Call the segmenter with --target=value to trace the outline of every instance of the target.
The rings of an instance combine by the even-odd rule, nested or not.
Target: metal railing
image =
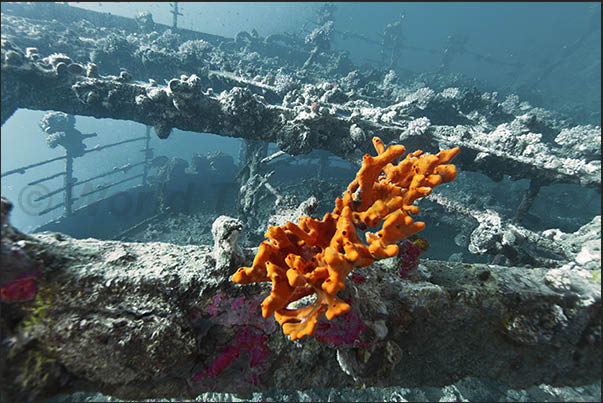
[[[37,202],[44,200],[61,193],[63,194],[63,201],[38,212],[37,215],[40,216],[63,207],[64,211],[62,215],[67,216],[73,215],[73,206],[74,202],[82,198],[135,179],[140,178],[143,186],[147,186],[147,179],[151,161],[150,134],[150,126],[146,126],[145,135],[134,138],[100,146],[98,145],[88,149],[84,150],[84,155],[105,150],[109,148],[132,142],[140,141],[144,141],[144,148],[140,150],[144,155],[143,161],[133,164],[128,163],[119,167],[115,167],[111,170],[99,174],[82,180],[77,180],[73,174],[73,163],[74,157],[68,149],[65,149],[65,155],[31,164],[18,168],[10,170],[0,174],[1,178],[17,174],[25,174],[28,170],[48,164],[56,161],[65,160],[65,167],[64,171],[55,173],[32,181],[27,184],[29,186],[35,185],[63,176],[63,186],[39,196],[32,201]],[[96,188],[82,193],[78,197],[74,197],[73,192],[75,187],[91,182],[95,180],[116,174],[120,172],[125,173],[131,169],[139,166],[143,166],[143,173],[138,174],[122,179],[96,186]]]

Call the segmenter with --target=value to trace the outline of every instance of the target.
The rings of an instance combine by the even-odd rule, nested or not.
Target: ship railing
[[[26,186],[35,186],[59,177],[63,177],[63,187],[38,195],[32,202],[40,202],[58,194],[63,194],[63,201],[35,213],[40,216],[63,207],[63,216],[69,216],[73,214],[73,203],[82,198],[108,189],[133,180],[140,178],[142,186],[147,186],[148,173],[151,164],[150,131],[150,126],[146,126],[145,135],[104,145],[99,145],[86,149],[83,156],[77,158],[85,158],[85,155],[95,152],[100,152],[110,148],[133,142],[144,141],[144,147],[140,150],[144,156],[142,161],[133,164],[129,163],[116,167],[110,170],[82,180],[76,179],[73,174],[73,162],[74,158],[69,151],[65,149],[65,155],[41,161],[6,171],[0,174],[1,178],[19,174],[24,174],[31,169],[62,160],[66,161],[64,171],[54,173],[28,182]],[[73,194],[73,188],[103,178],[121,173],[125,173],[139,166],[143,166],[143,172],[123,179],[116,179],[112,182],[97,185],[94,189],[82,192],[77,198]]]

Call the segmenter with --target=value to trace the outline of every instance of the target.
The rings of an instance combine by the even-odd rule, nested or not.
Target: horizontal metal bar
[[[30,186],[38,184],[42,182],[50,180],[55,178],[61,176],[65,175],[65,172],[61,172],[42,178],[28,183],[27,185]]]
[[[97,151],[123,144],[136,141],[144,140],[147,138],[145,137],[138,137],[136,138],[122,141],[105,145],[102,146],[98,145],[91,148],[90,149],[86,149],[85,152],[86,153]]]
[[[90,181],[114,174],[121,172],[124,172],[120,169],[115,169],[90,178],[74,183],[73,186],[75,186],[90,182]],[[145,160],[141,162],[128,166],[127,170],[145,164]]]
[[[64,206],[65,205],[64,202],[62,202],[54,206],[48,208],[37,213],[39,217],[41,215],[42,215],[59,208]],[[80,199],[75,197],[70,201],[74,202]]]
[[[106,189],[117,185],[143,176],[142,174],[138,174],[138,175],[133,176],[111,184],[105,185],[100,185],[97,189],[84,193],[80,195],[80,198]]]
[[[34,202],[37,202],[48,198],[56,194],[63,192],[65,189],[65,187],[60,187],[62,188],[57,189],[46,194],[35,199]]]
[[[166,213],[162,212],[147,218],[140,222],[124,230],[117,235],[116,235],[114,239],[119,240],[123,240],[123,238],[132,232],[140,228],[161,217],[166,215]]]
[[[49,213],[49,212],[64,206],[64,202],[62,202],[54,206],[48,208],[39,212],[38,211],[38,216],[45,215],[43,214]]]
[[[17,173],[24,174],[26,170],[49,163],[56,161],[65,159],[67,157],[65,156],[60,156],[62,157],[58,157],[33,164],[7,171],[1,174],[0,177],[3,177],[8,176]]]

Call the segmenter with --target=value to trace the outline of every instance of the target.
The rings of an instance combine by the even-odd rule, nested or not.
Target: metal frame
[[[27,170],[60,160],[65,160],[65,170],[30,182],[26,185],[32,186],[64,175],[63,182],[64,186],[49,192],[35,199],[36,202],[46,199],[56,194],[63,193],[63,202],[60,203],[38,212],[39,216],[43,215],[62,207],[64,208],[64,216],[69,216],[73,214],[73,202],[81,198],[140,177],[142,180],[142,185],[146,187],[151,160],[150,135],[150,126],[146,126],[145,136],[143,136],[95,147],[85,150],[84,154],[103,150],[123,144],[138,141],[144,140],[145,144],[143,149],[139,150],[144,153],[143,161],[133,164],[128,164],[80,181],[74,181],[73,170],[73,160],[74,158],[68,150],[65,151],[65,155],[10,170],[0,174],[0,178],[16,174],[24,174]],[[78,198],[73,196],[73,187],[121,172],[124,173],[131,169],[141,165],[143,166],[143,173],[139,174],[107,184],[97,186],[94,190],[84,193]]]

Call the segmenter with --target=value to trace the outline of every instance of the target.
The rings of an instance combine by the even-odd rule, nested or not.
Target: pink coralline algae
[[[214,324],[218,324],[227,327],[250,325],[262,329],[269,334],[276,330],[276,323],[273,318],[264,318],[258,314],[264,296],[260,296],[253,298],[245,298],[243,295],[236,298],[228,297],[223,291],[213,297],[212,304],[206,307],[204,311],[211,316],[211,320]]]
[[[409,278],[412,273],[416,270],[419,264],[419,258],[425,251],[414,243],[408,240],[405,240],[399,244],[399,251],[397,257],[399,273],[400,276],[405,279]]]
[[[35,279],[40,274],[36,273],[32,273],[2,285],[0,289],[0,299],[4,302],[24,302],[33,300],[37,292],[37,287]]]
[[[261,331],[250,326],[238,329],[234,338],[234,344],[223,347],[218,355],[210,366],[196,373],[191,377],[191,381],[196,382],[200,381],[206,378],[215,378],[240,358],[245,358],[251,371],[250,382],[255,385],[258,381],[258,373],[263,372],[264,368],[258,368],[264,364],[270,353],[265,345],[269,337]],[[262,371],[255,371],[259,369]]]
[[[366,327],[360,318],[359,311],[352,306],[351,310],[330,321],[325,320],[325,318],[321,318],[317,324],[314,334],[315,338],[320,342],[334,346],[346,346],[366,348],[371,347],[361,339]],[[351,305],[352,299],[350,298],[345,301]]]
[[[358,273],[352,273],[350,276],[351,281],[358,284],[362,284],[365,283],[366,279],[364,276]]]
[[[0,251],[0,300],[4,302],[24,302],[32,300],[37,293],[36,278],[41,275],[41,264],[28,256],[20,242],[13,244],[8,240],[3,240]]]
[[[224,293],[220,293],[213,297],[212,303],[203,311],[210,316],[210,320],[213,324],[231,328],[235,331],[232,342],[222,347],[211,363],[191,376],[190,381],[195,382],[217,378],[226,370],[233,370],[242,373],[236,378],[241,382],[253,385],[259,385],[259,375],[267,369],[270,352],[266,345],[270,334],[276,330],[276,324],[273,318],[264,318],[258,314],[261,302],[265,296],[249,299],[242,296],[235,298],[229,297]]]

